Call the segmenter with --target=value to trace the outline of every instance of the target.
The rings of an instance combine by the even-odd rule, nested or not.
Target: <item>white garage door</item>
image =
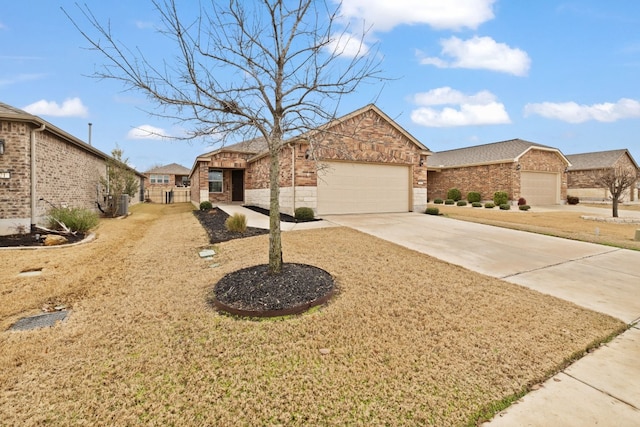
[[[336,162],[326,162],[324,168],[318,172],[318,180],[317,199],[319,215],[357,213],[396,212],[407,212],[409,208],[409,167],[405,166]]]
[[[541,205],[558,204],[560,199],[560,182],[558,173],[528,172],[521,172],[521,194],[526,200],[528,205]]]

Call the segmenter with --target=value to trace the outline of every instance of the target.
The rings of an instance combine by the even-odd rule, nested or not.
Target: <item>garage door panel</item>
[[[527,201],[528,205],[546,205],[559,203],[560,186],[559,173],[529,172],[522,172],[521,177],[521,194]]]
[[[337,162],[324,163],[323,168],[318,177],[318,215],[353,213],[395,212],[408,212],[409,200],[409,168],[405,166]]]

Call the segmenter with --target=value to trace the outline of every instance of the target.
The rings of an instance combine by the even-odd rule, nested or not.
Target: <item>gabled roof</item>
[[[331,128],[339,124],[368,111],[372,111],[380,116],[400,133],[413,143],[427,155],[431,155],[432,154],[429,149],[401,126],[387,115],[379,108],[374,104],[369,104],[346,115],[331,121],[318,127],[318,129],[311,130],[291,139],[290,142],[295,142],[300,139],[304,139],[314,134]]]
[[[437,152],[432,155],[428,160],[428,167],[431,169],[448,168],[455,167],[516,162],[531,149],[536,149],[557,152],[569,165],[569,161],[566,158],[558,149],[524,140],[519,139],[510,140],[445,151]]]
[[[176,163],[172,163],[167,165],[157,167],[149,170],[144,173],[160,174],[183,175],[188,175],[190,171],[189,169],[183,166]]]
[[[45,126],[45,130],[55,135],[71,144],[104,160],[112,159],[112,156],[108,155],[92,146],[84,142],[72,135],[64,131],[39,117],[4,103],[0,102],[0,120],[6,120],[10,121],[31,123],[39,127]],[[138,176],[143,177],[141,173],[128,166],[126,166]]]
[[[344,116],[331,121],[312,130],[286,140],[285,143],[297,143],[305,139],[314,134],[330,128],[365,112],[370,110],[376,113],[419,148],[423,151],[423,154],[430,155],[432,154],[429,149],[373,104],[369,104]],[[250,163],[268,154],[268,146],[266,140],[260,137],[227,146],[224,146],[218,149],[198,156],[190,172],[192,173],[198,161],[207,161],[211,156],[221,152],[238,152],[242,153],[255,154],[255,156],[249,159]]]
[[[566,156],[570,161],[572,165],[568,170],[571,171],[584,170],[605,169],[613,167],[620,158],[626,154],[637,169],[638,169],[638,165],[633,158],[627,149],[619,149],[615,150],[575,154]]]

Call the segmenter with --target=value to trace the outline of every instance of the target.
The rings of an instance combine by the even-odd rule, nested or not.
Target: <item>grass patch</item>
[[[340,290],[328,305],[300,316],[256,322],[219,315],[205,301],[215,283],[227,273],[267,261],[268,235],[219,243],[215,270],[197,256],[197,249],[207,245],[207,236],[191,212],[192,206],[144,204],[131,207],[134,214],[123,220],[102,220],[95,243],[53,251],[22,251],[19,257],[0,257],[0,292],[6,302],[0,308],[0,326],[4,329],[23,315],[38,310],[41,301],[62,296],[73,311],[66,323],[47,330],[24,333],[0,333],[0,378],[0,417],[8,425],[42,424],[65,425],[84,423],[185,425],[463,425],[500,408],[535,382],[560,369],[567,361],[620,330],[623,322],[534,291],[475,273],[349,229],[335,228],[283,233],[284,261],[312,264],[333,274]],[[16,277],[18,270],[43,265],[43,274],[36,280]],[[171,255],[157,263],[157,254],[166,252],[170,241]]]

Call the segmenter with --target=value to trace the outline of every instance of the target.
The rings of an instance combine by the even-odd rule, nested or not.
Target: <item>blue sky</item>
[[[338,113],[346,114],[372,101],[431,150],[438,151],[519,138],[559,148],[565,154],[627,148],[640,163],[640,3],[636,0],[525,1],[485,0],[343,0],[342,21],[354,27],[363,21],[372,26],[366,40],[367,45],[377,44],[385,75],[392,78],[382,86],[366,86],[343,100]],[[88,77],[105,61],[99,54],[87,49],[88,44],[60,9],[62,5],[75,19],[82,16],[72,0],[30,0],[3,4],[0,13],[0,101],[35,114],[86,142],[88,134],[88,123],[92,123],[92,144],[108,154],[117,144],[138,170],[175,162],[190,168],[196,156],[213,148],[205,143],[164,140],[139,129],[152,129],[155,134],[178,135],[183,131],[174,121],[147,115],[150,103],[140,92],[128,91],[118,83]],[[100,22],[110,21],[115,36],[128,45],[157,55],[165,50],[155,30],[160,21],[149,1],[86,1]],[[192,3],[184,1],[181,7],[189,8]]]

